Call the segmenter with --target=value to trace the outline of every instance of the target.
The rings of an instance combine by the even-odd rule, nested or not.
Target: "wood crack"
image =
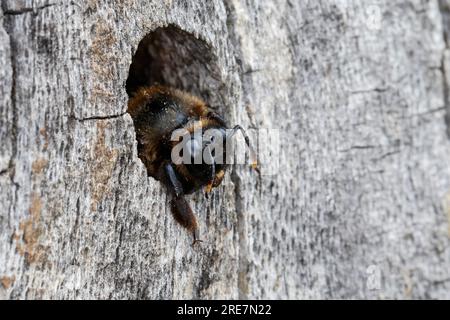
[[[27,7],[14,10],[15,9],[8,9],[4,8],[4,15],[12,15],[12,16],[16,15],[20,15],[24,14],[29,13],[37,14],[37,12],[50,7],[57,5],[56,3],[52,3],[48,4],[36,7]]]
[[[88,121],[104,120],[115,119],[120,118],[127,114],[127,112],[123,112],[123,113],[113,115],[97,116],[93,116],[81,118],[77,117],[73,115],[68,115],[69,119],[81,122]]]
[[[230,174],[230,178],[234,185],[236,217],[237,221],[238,245],[239,250],[238,257],[238,277],[237,281],[238,297],[240,299],[248,299],[249,291],[249,281],[248,277],[250,262],[248,258],[248,245],[246,219],[244,215],[244,205],[242,197],[242,193],[241,180],[234,166]],[[223,5],[225,9],[227,23],[230,49],[236,57],[240,56],[242,50],[240,42],[234,28],[236,11],[232,4],[225,1],[224,0]],[[235,62],[239,67],[239,77],[242,83],[246,75],[247,77],[247,81],[251,81],[251,77],[248,76],[252,73],[262,71],[257,69],[243,71],[239,60]],[[244,94],[245,89],[243,84],[242,89]]]
[[[444,121],[446,126],[446,130],[447,136],[450,140],[450,94],[449,96],[450,85],[448,77],[450,76],[448,73],[449,72],[448,67],[449,67],[448,62],[446,64],[446,59],[450,59],[449,30],[450,32],[450,9],[448,5],[443,0],[439,0],[439,8],[442,19],[443,37],[445,47],[442,53],[441,64],[440,68],[443,76],[444,87],[443,90],[444,100],[446,112],[445,111]]]
[[[18,116],[16,88],[17,86],[17,75],[16,46],[13,40],[11,21],[5,17],[3,20],[3,26],[5,31],[9,38],[10,54],[11,76],[11,84],[10,95],[12,115],[11,130],[11,146],[12,152],[11,156],[9,160],[8,167],[5,171],[10,172],[10,176],[12,184],[16,187],[16,200],[17,198],[17,192],[20,187],[18,183],[14,181],[15,171],[15,160],[17,156],[18,150]]]
[[[240,178],[237,173],[235,168],[233,168],[230,177],[234,185],[235,191],[235,205],[237,217],[237,226],[239,251],[238,274],[238,295],[239,299],[248,299],[248,269],[249,265],[248,256],[248,249],[246,229],[246,222],[245,217],[243,213],[243,206],[241,194],[241,183]]]

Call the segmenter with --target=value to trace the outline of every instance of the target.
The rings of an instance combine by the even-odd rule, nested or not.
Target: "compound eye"
[[[202,153],[202,144],[196,139],[190,139],[186,144],[186,151],[188,155],[192,158],[194,158],[200,154]]]

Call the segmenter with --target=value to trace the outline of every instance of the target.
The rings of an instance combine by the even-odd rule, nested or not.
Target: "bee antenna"
[[[250,140],[246,132],[240,125],[235,125],[227,135],[226,138],[227,140],[232,138],[238,131],[240,131],[244,138],[246,144],[249,149],[250,155],[251,164],[252,168],[259,172],[259,170],[257,160],[257,156],[255,151],[250,143]]]

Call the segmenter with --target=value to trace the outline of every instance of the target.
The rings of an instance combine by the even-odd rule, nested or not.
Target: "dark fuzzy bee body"
[[[227,125],[222,118],[210,110],[202,100],[179,90],[157,85],[153,86],[140,88],[128,103],[128,112],[133,119],[135,125],[139,156],[146,166],[149,175],[161,181],[172,195],[171,205],[172,213],[178,222],[194,234],[194,243],[198,241],[198,228],[196,218],[184,196],[205,187],[207,193],[220,184],[225,174],[226,164],[216,163],[214,157],[211,164],[204,163],[196,164],[174,163],[171,158],[172,150],[179,141],[172,141],[172,135],[175,130],[182,129],[191,134],[198,130],[204,131],[210,129],[216,129],[221,135],[223,142],[232,137],[237,130],[242,129],[238,126],[234,127],[232,134],[226,135]],[[226,157],[224,148],[222,158]],[[245,136],[247,144],[249,139]],[[200,151],[204,151],[203,145]]]

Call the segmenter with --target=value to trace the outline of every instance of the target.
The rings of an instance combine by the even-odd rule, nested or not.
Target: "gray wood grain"
[[[448,0],[412,1],[307,1],[175,1],[58,1],[2,0],[0,16],[0,298],[12,299],[63,298],[152,298],[450,298],[450,110],[448,101],[450,57],[448,46],[449,8]],[[125,87],[132,58],[141,40],[157,28],[170,25],[181,34],[166,38],[153,54],[161,64],[158,76],[167,83],[203,97],[231,123],[239,123],[248,128],[278,129],[281,148],[274,159],[279,169],[260,178],[244,166],[235,166],[208,201],[200,192],[188,199],[196,211],[205,243],[192,249],[190,236],[172,219],[164,190],[158,182],[146,176],[145,168],[137,156],[133,123],[126,111],[127,95]],[[276,151],[276,144],[268,144],[269,150]]]

